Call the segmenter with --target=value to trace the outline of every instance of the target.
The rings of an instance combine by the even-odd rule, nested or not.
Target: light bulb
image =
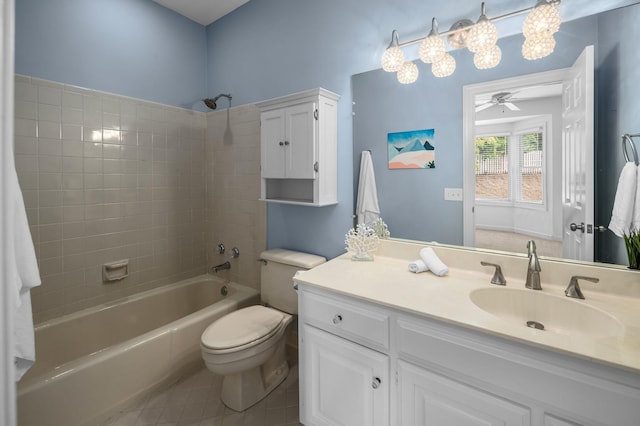
[[[411,61],[406,61],[398,71],[397,76],[398,81],[402,84],[410,84],[415,82],[418,78],[419,72],[417,65]]]
[[[471,52],[475,52],[496,44],[498,37],[497,27],[484,15],[482,15],[474,26],[470,30],[467,39],[467,47]]]
[[[540,34],[536,36],[526,38],[522,48],[522,54],[525,59],[530,60],[536,60],[550,55],[554,50],[556,42],[552,35],[549,36]]]
[[[396,72],[401,68],[405,61],[404,54],[401,48],[397,46],[390,46],[384,51],[381,61],[381,65],[383,70],[389,72]]]
[[[438,60],[446,52],[444,40],[436,34],[431,34],[423,40],[420,46],[419,51],[419,56],[422,61],[426,63],[432,63]]]
[[[496,45],[489,47],[489,48],[477,51],[474,55],[474,65],[479,69],[488,69],[493,68],[499,64],[502,56],[501,49]]]
[[[549,3],[545,0],[539,0],[535,7],[530,12],[527,16],[523,24],[523,34],[527,38],[542,34],[550,36],[556,33],[559,29],[561,22],[561,18],[559,12],[558,3]]]
[[[455,71],[456,65],[455,59],[453,57],[450,53],[446,52],[438,61],[432,64],[432,71],[433,75],[440,78],[449,76]]]

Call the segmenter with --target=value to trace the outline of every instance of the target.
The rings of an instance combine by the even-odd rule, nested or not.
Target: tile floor
[[[169,387],[155,392],[110,418],[102,426],[254,426],[299,425],[298,373],[297,364],[291,368],[288,378],[266,398],[243,413],[236,412],[224,406],[219,398],[222,378],[214,375],[204,368],[186,377]]]

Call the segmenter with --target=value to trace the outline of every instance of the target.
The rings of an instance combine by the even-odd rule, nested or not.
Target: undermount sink
[[[574,336],[578,335],[583,336],[600,337],[621,335],[624,331],[623,325],[613,316],[597,308],[587,305],[582,301],[548,294],[533,290],[501,288],[481,288],[470,292],[470,299],[478,307],[486,312],[511,323],[559,334]]]

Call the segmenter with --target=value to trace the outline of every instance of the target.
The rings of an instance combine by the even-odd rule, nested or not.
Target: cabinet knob
[[[334,316],[332,321],[333,321],[334,324],[340,324],[338,323],[342,322],[342,316],[338,314]]]
[[[284,141],[284,145],[287,146],[291,145],[290,144],[290,142],[288,141]]]
[[[377,377],[375,377],[372,382],[372,387],[373,389],[377,389],[380,385],[381,383],[381,379]]]
[[[279,143],[279,146],[283,146],[284,144],[283,140],[282,142],[281,140]]]

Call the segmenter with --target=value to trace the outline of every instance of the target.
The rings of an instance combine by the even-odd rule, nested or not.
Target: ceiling
[[[206,26],[236,9],[250,0],[152,0],[157,3],[178,13],[196,22]]]

